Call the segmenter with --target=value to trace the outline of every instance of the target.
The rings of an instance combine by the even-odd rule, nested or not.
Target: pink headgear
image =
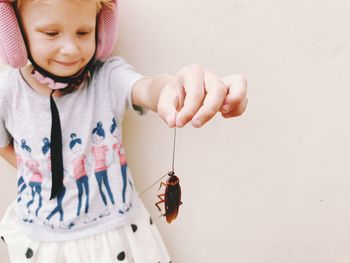
[[[18,68],[24,67],[27,63],[28,55],[26,47],[12,3],[16,0],[0,0],[0,57],[4,63],[10,65],[11,67]],[[98,59],[104,59],[108,57],[113,50],[117,37],[117,23],[118,19],[117,14],[118,0],[111,0],[116,4],[113,9],[103,6],[99,14],[97,24],[97,48],[95,56]]]

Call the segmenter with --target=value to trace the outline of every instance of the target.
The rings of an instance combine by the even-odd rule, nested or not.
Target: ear
[[[118,27],[118,14],[117,16],[118,8],[118,0],[113,1],[115,4],[113,9],[103,6],[99,14],[97,24],[97,42],[96,59],[104,59],[108,57],[112,52],[114,48],[117,39]]]
[[[12,4],[13,0],[9,0],[5,1],[4,0],[0,0],[0,57],[4,63],[10,65],[11,67],[18,68],[24,67],[27,63],[28,57],[26,47],[19,25],[14,9]]]

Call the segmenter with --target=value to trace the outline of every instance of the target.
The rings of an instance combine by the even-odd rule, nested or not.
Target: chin
[[[57,76],[62,77],[67,77],[72,76],[76,74],[81,70],[83,66],[75,69],[63,70],[62,69],[58,70],[59,69],[52,70],[49,72]]]

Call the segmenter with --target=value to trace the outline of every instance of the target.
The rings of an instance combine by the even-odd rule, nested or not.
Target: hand
[[[224,118],[229,118],[239,116],[245,111],[248,101],[246,96],[247,90],[247,82],[244,76],[240,75],[231,75],[222,79],[218,78],[215,74],[196,65],[190,65],[182,68],[173,80],[167,83],[160,93],[158,104],[158,112],[162,119],[167,123],[169,127],[182,127],[190,121],[194,127],[200,127],[210,120],[219,111]]]

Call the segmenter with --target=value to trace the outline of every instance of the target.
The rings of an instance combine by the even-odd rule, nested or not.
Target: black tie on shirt
[[[62,141],[62,134],[60,118],[58,109],[54,99],[53,95],[56,90],[52,90],[50,97],[50,104],[52,124],[51,125],[51,138],[50,142],[51,156],[52,183],[50,200],[54,198],[59,194],[61,190],[63,185],[64,171],[63,164]],[[84,70],[65,88],[60,90],[61,94],[66,94],[70,93],[79,88],[79,87],[85,80],[90,78],[90,70]]]
[[[63,166],[62,143],[62,136],[60,118],[56,103],[53,97],[53,93],[57,90],[52,90],[50,97],[50,104],[52,120],[51,129],[51,158],[52,180],[52,184],[51,195],[50,200],[56,197],[59,193],[62,187],[63,183]]]

